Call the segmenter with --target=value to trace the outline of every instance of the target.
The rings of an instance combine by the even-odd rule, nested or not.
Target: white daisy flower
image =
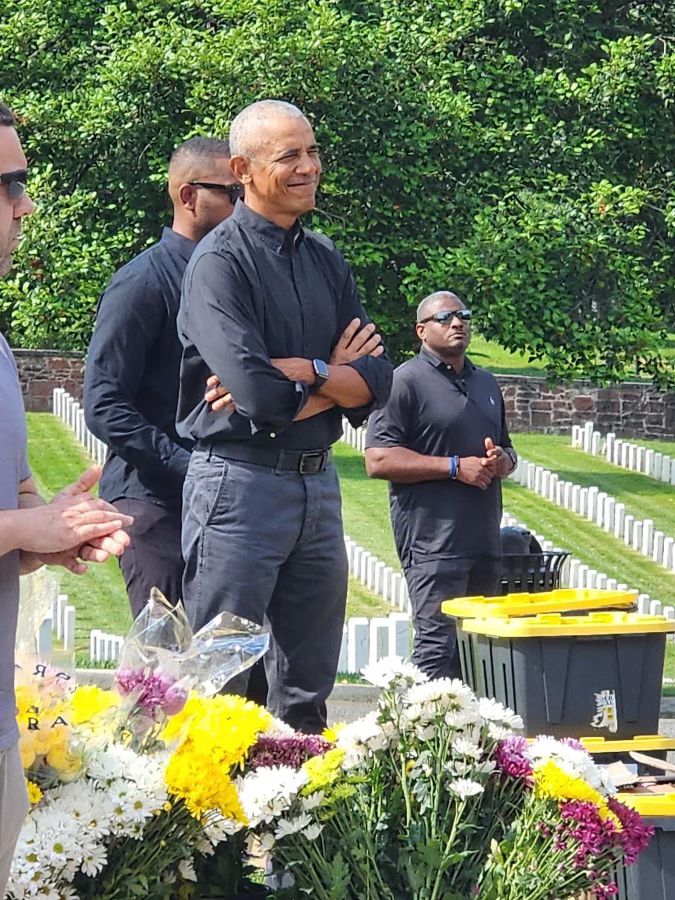
[[[465,800],[470,797],[483,793],[484,789],[482,785],[475,781],[470,779],[458,779],[448,785],[449,790],[461,799]]]

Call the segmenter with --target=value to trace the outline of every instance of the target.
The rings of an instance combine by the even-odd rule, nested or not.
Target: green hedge
[[[551,375],[613,381],[635,371],[662,381],[671,377],[661,352],[673,323],[675,224],[674,174],[675,10],[669,0],[638,2],[587,0],[240,0],[129,0],[104,6],[91,0],[5,0],[0,28],[0,93],[23,117],[22,133],[33,163],[32,190],[39,204],[13,276],[0,286],[0,324],[16,345],[84,349],[90,334],[97,295],[113,270],[154,238],[169,220],[164,188],[165,163],[175,143],[196,133],[226,135],[231,117],[247,102],[270,95],[294,101],[312,116],[322,149],[326,174],[313,226],[334,237],[355,269],[366,302],[398,358],[413,349],[412,308],[425,292],[447,285],[464,294],[480,318],[482,333],[546,361]]]

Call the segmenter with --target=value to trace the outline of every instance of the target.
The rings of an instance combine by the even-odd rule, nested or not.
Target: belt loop
[[[278,456],[277,463],[274,470],[276,475],[282,474],[283,470],[283,465],[286,453],[283,449],[279,451]]]
[[[212,458],[213,454],[213,444],[209,444],[208,446],[207,457],[207,461],[210,462]]]

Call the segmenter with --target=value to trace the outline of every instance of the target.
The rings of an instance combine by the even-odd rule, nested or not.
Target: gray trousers
[[[225,459],[203,451],[193,452],[184,488],[182,541],[185,570],[183,589],[184,604],[193,627],[200,628],[223,609],[268,627],[273,638],[264,662],[268,683],[268,709],[294,728],[309,733],[321,732],[326,723],[326,701],[334,686],[344,621],[348,573],[342,523],[339,484],[332,460],[324,471],[309,475]]]

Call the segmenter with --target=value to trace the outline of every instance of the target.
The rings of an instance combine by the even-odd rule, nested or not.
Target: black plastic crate
[[[480,696],[493,697],[522,716],[526,735],[550,734],[557,737],[583,737],[595,734],[609,738],[633,738],[637,735],[656,734],[658,730],[666,636],[666,632],[624,633],[575,634],[540,636],[496,636],[490,633],[490,626],[478,625],[482,633],[474,633],[472,620],[467,620],[458,627],[458,643],[464,681]],[[570,619],[570,624],[582,620]],[[609,614],[619,617],[625,614]]]
[[[675,900],[675,817],[661,817],[649,818],[645,817],[646,822],[655,827],[656,831],[648,846],[641,854],[633,865],[620,868],[616,882],[619,889],[617,900]]]

